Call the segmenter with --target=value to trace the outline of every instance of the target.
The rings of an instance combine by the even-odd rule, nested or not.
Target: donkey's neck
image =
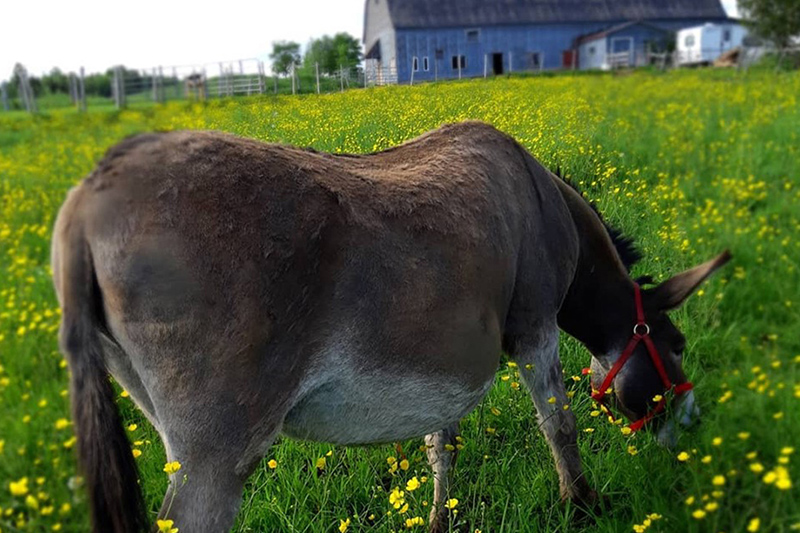
[[[594,353],[603,353],[611,348],[611,333],[620,320],[626,320],[626,311],[632,304],[632,282],[602,221],[585,199],[561,179],[552,175],[569,209],[578,234],[580,250],[578,263],[574,277],[558,315],[559,327],[582,342]]]

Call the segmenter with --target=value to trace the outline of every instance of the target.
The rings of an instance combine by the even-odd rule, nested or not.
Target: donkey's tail
[[[86,481],[92,512],[93,531],[97,533],[140,533],[148,530],[148,521],[138,480],[136,464],[115,403],[115,394],[109,379],[101,346],[100,330],[105,324],[103,305],[88,243],[85,238],[80,210],[76,208],[77,190],[73,192],[59,215],[53,241],[53,274],[63,313],[60,335],[61,348],[66,353],[71,373],[71,398],[73,419],[77,440],[78,459]]]

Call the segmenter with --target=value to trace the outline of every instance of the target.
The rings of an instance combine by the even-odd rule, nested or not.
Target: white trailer
[[[677,63],[682,65],[711,63],[723,53],[736,47],[741,46],[744,38],[747,34],[747,30],[742,25],[733,22],[718,24],[708,23],[704,25],[684,29],[677,31],[676,43]]]

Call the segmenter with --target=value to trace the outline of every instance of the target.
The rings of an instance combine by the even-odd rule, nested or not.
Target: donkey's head
[[[609,399],[632,422],[631,429],[636,430],[646,425],[658,430],[658,439],[662,444],[671,445],[675,442],[675,422],[688,426],[698,417],[699,411],[695,405],[693,392],[682,368],[685,339],[666,313],[677,308],[715,271],[731,259],[727,251],[714,259],[675,276],[652,288],[641,289],[637,283],[631,283],[625,292],[616,296],[625,301],[613,307],[617,312],[605,318],[606,327],[612,330],[606,332],[605,353],[592,353],[592,378],[593,398],[605,406]]]

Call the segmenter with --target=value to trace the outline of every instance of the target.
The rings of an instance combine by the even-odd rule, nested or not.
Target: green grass
[[[363,90],[320,96],[265,96],[199,103],[144,104],[122,111],[99,109],[83,115],[67,109],[31,116],[15,113],[0,115],[0,440],[0,531],[86,531],[87,507],[74,462],[70,429],[56,422],[68,418],[67,372],[55,344],[58,315],[47,266],[52,222],[68,188],[88,172],[109,146],[134,132],[182,128],[209,128],[330,151],[365,152],[389,147],[446,122],[473,118],[485,120],[514,136],[544,163],[573,177],[613,223],[635,238],[646,256],[633,275],[650,274],[661,280],[730,248],[735,259],[672,317],[688,339],[685,367],[694,383],[704,418],[698,429],[681,435],[678,450],[661,449],[647,433],[626,437],[605,421],[592,417],[586,380],[573,381],[590,359],[585,349],[564,335],[561,353],[580,429],[579,443],[590,482],[611,501],[608,512],[579,521],[558,500],[557,479],[547,445],[538,431],[527,392],[512,389],[516,371],[503,364],[492,392],[462,424],[464,443],[454,474],[451,496],[459,499],[454,531],[629,532],[651,512],[663,515],[647,531],[744,531],[753,518],[760,518],[760,531],[790,531],[800,520],[796,458],[781,451],[800,442],[800,314],[798,262],[800,242],[800,104],[800,75],[765,72],[696,71],[610,76],[569,76],[478,80]],[[334,532],[342,519],[351,518],[350,531],[403,531],[405,517],[427,515],[433,485],[430,480],[408,496],[410,510],[401,517],[388,505],[388,493],[414,476],[430,475],[418,439],[402,444],[410,469],[390,475],[386,458],[399,455],[392,445],[350,449],[281,439],[250,479],[235,531]],[[138,450],[141,481],[149,508],[155,513],[165,490],[164,453],[157,436],[127,398],[118,401]],[[779,465],[795,485],[784,491],[762,478]],[[13,496],[8,483],[28,477],[28,494]],[[700,520],[691,514],[714,500],[719,503]],[[314,462],[331,450],[325,470],[318,471]],[[690,461],[678,462],[678,451],[688,451]],[[726,477],[722,488],[712,484],[717,474]],[[758,461],[765,469],[756,475],[749,466]]]

